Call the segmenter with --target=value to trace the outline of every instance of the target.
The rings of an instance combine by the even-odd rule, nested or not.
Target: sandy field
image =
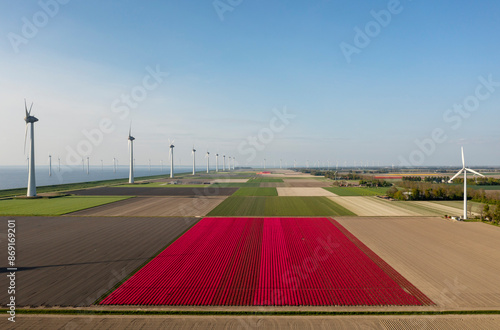
[[[68,192],[69,194],[87,196],[228,196],[234,193],[238,188],[205,187],[201,188],[166,187],[136,187],[101,187],[99,188],[95,188],[72,191]]]
[[[204,216],[223,201],[227,198],[223,196],[208,197],[202,196],[200,197],[137,197],[101,206],[72,213],[71,215],[92,216],[143,216],[147,217],[176,216],[190,217],[197,216]]]
[[[303,188],[295,187],[297,188],[289,187],[280,187],[276,188],[279,196],[303,196],[307,197],[312,196],[319,196],[332,197],[337,196],[337,195],[326,190],[321,188],[313,188],[315,187],[309,188],[307,187]]]
[[[338,197],[330,197],[331,200],[353,212],[359,216],[417,216],[421,215],[420,213],[408,210],[398,207],[392,202],[388,201],[372,196],[340,196]]]
[[[4,329],[34,328],[63,329],[171,329],[189,330],[202,329],[296,329],[304,330],[323,329],[350,329],[357,330],[378,329],[382,330],[391,329],[468,329],[472,330],[495,329],[500,323],[500,315],[477,315],[395,316],[277,316],[234,316],[216,315],[200,316],[178,315],[152,316],[93,316],[65,315],[19,315],[15,326],[4,317],[0,321],[0,326]]]
[[[287,187],[329,187],[331,186],[331,182],[319,180],[309,179],[301,179],[299,180],[295,179],[284,179],[284,181]]]
[[[133,218],[73,217],[60,216],[62,217],[16,217],[16,251],[17,261],[16,284],[18,288],[16,295],[17,306],[88,306],[142,264],[197,222],[198,218]],[[5,237],[7,229],[7,217],[0,217],[0,237]],[[0,267],[6,267],[7,259],[7,249],[3,247],[0,251]],[[0,305],[5,306],[8,298],[6,289],[0,291]],[[7,278],[4,273],[0,278],[0,288],[8,288]]]
[[[375,217],[338,217],[334,218],[397,271],[437,304],[437,309],[500,309],[500,287],[497,282],[500,272],[500,253],[498,253],[498,242],[500,242],[500,228],[482,223],[456,222],[434,217],[391,218]]]

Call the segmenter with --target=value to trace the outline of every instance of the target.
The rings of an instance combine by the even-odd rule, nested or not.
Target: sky
[[[33,104],[32,114],[40,120],[35,125],[36,164],[47,165],[49,153],[70,166],[89,156],[91,163],[111,165],[114,156],[124,165],[128,156],[127,136],[131,125],[136,164],[168,162],[169,139],[175,140],[174,159],[176,164],[190,164],[194,144],[198,164],[204,161],[205,152],[235,157],[238,165],[260,166],[265,158],[269,166],[283,160],[283,165],[328,164],[352,165],[361,163],[385,166],[461,166],[460,147],[464,147],[468,165],[500,166],[500,64],[500,2],[492,0],[474,2],[462,0],[374,1],[322,0],[300,1],[227,0],[205,1],[146,1],[40,0],[40,1],[0,1],[0,165],[25,165],[24,140],[24,99]]]

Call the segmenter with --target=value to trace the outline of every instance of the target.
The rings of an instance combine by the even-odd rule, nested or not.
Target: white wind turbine
[[[87,172],[86,172],[88,176],[89,172],[89,166],[90,168],[89,161],[89,157],[87,157]]]
[[[36,182],[35,175],[34,140],[34,123],[38,121],[37,117],[31,116],[31,112],[33,104],[32,102],[29,112],[27,108],[26,101],[25,99],[25,117],[24,119],[26,123],[25,132],[25,137],[24,150],[26,153],[26,141],[28,129],[28,124],[30,124],[30,150],[29,165],[28,178],[27,193],[27,197],[36,197]]]
[[[58,172],[60,172],[61,165],[60,158],[59,156],[58,158]]]
[[[131,126],[130,124],[128,140],[129,152],[129,183],[132,184],[134,183],[134,167],[133,148],[133,142],[135,139],[131,134]]]
[[[171,165],[170,170],[170,178],[174,178],[174,162],[173,153],[173,149],[175,146],[173,144],[175,140],[170,141],[170,138],[169,141],[169,156]]]
[[[193,162],[193,166],[192,175],[195,175],[196,174],[195,163],[195,155],[196,151],[194,147],[194,144],[193,146],[192,152]]]
[[[209,173],[209,155],[210,155],[209,151],[207,151],[205,157],[207,160],[207,173]]]
[[[233,158],[233,170],[235,170],[235,158],[233,155],[232,160]]]
[[[52,167],[52,163],[51,160],[52,156],[50,154],[49,156],[49,176],[51,176]]]
[[[220,154],[216,153],[216,170],[214,171],[218,172],[219,171],[218,168],[218,159],[219,155]]]
[[[463,220],[467,219],[467,171],[468,171],[474,174],[484,177],[485,176],[473,170],[466,167],[465,162],[463,147],[461,148],[462,154],[462,162],[463,166],[461,170],[454,176],[449,180],[449,183],[452,183],[453,180],[463,172],[464,176],[464,215]]]
[[[223,155],[223,171],[226,171],[225,161],[226,159],[226,155]]]

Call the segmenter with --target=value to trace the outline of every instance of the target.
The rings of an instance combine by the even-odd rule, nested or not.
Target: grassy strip
[[[55,198],[25,199],[10,199],[0,200],[0,216],[57,216],[86,209],[119,201],[130,198],[132,196],[84,196],[66,196],[64,197]]]
[[[237,190],[232,196],[278,196],[278,194],[276,188],[263,188],[255,187],[253,188],[245,187]]]
[[[155,258],[172,244],[189,230],[200,221],[198,220],[199,221],[195,221],[192,225],[166,245],[158,250],[155,254],[148,259],[136,268],[129,274],[123,279],[117,283],[111,288],[97,299],[93,304],[93,305],[97,305],[109,295],[136,273]]]
[[[84,310],[59,309],[16,309],[16,313],[21,314],[43,314],[66,315],[255,315],[272,316],[307,315],[318,315],[337,316],[360,315],[369,316],[392,315],[483,315],[500,315],[500,310],[444,311],[267,311],[191,311],[186,311],[176,310],[172,311],[152,310]],[[6,313],[9,309],[0,309],[0,313]]]

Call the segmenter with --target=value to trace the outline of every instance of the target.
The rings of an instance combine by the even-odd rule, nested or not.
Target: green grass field
[[[367,196],[386,195],[386,191],[390,188],[386,187],[375,188],[349,187],[327,187],[326,190],[331,192],[340,196]]]
[[[271,182],[283,182],[283,180],[278,178],[253,178],[249,180],[248,183],[254,183]]]
[[[12,199],[0,200],[0,216],[54,216],[61,215],[89,208],[114,202],[126,199],[131,197],[126,196],[114,197],[116,196],[97,197],[91,196],[87,197],[66,196],[67,197],[28,199]]]
[[[232,196],[278,196],[278,194],[276,188],[269,188],[263,187],[265,188],[259,188],[255,187],[255,188],[251,187],[247,187],[245,188],[241,188],[235,192]]]
[[[356,215],[325,197],[252,197],[232,196],[227,199],[208,214],[210,216],[325,216],[348,215]]]

